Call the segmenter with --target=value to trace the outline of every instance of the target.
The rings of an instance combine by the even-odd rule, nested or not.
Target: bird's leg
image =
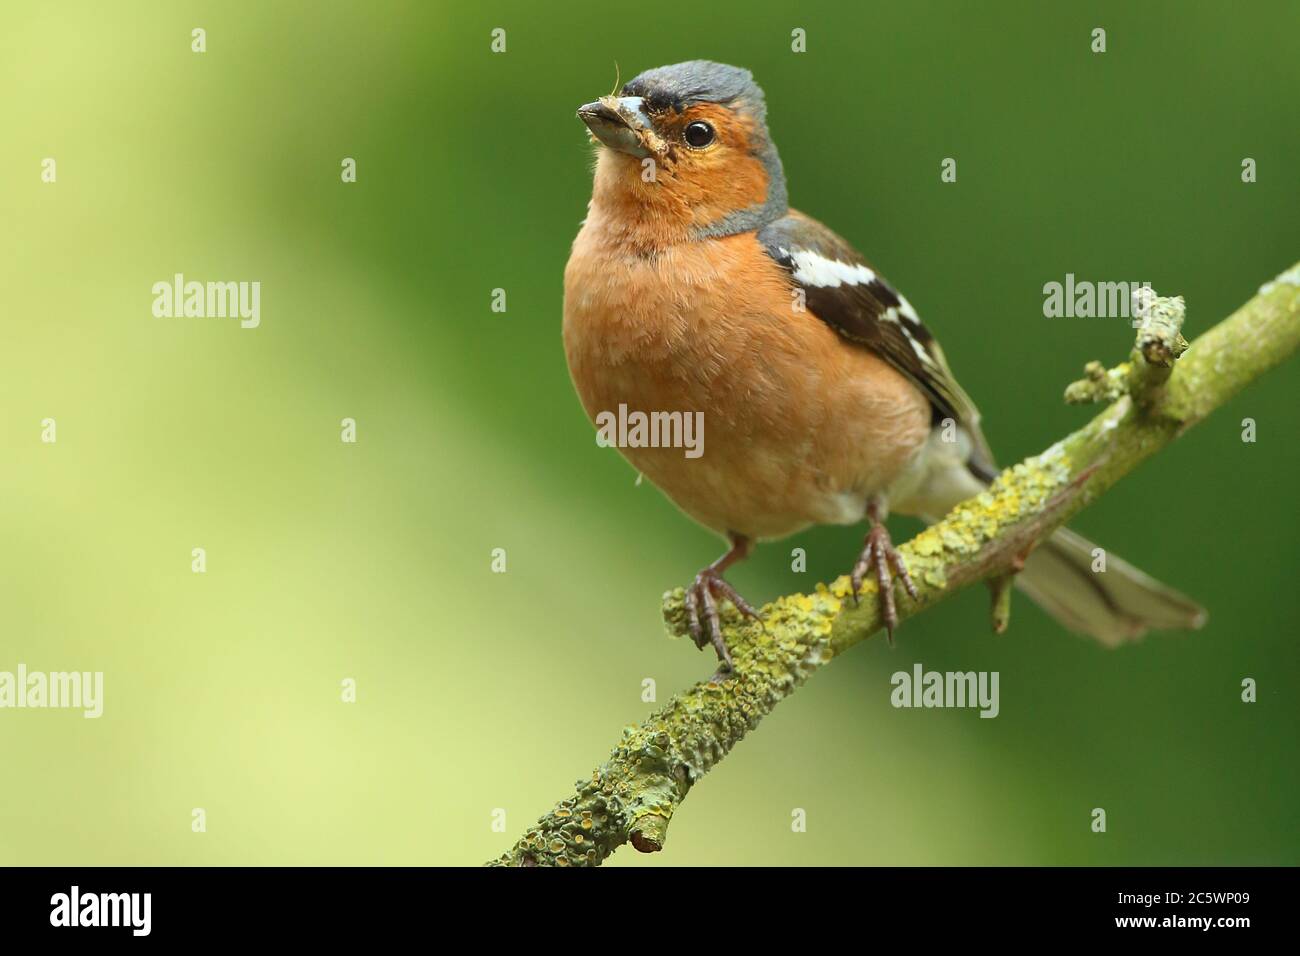
[[[893,644],[893,633],[898,623],[891,569],[900,577],[904,586],[913,599],[918,599],[918,593],[911,579],[901,554],[894,548],[884,520],[886,509],[880,501],[873,499],[868,502],[867,516],[872,526],[864,539],[864,546],[851,574],[852,593],[856,605],[863,580],[870,569],[874,569],[882,615],[889,643]]]
[[[727,568],[748,556],[753,546],[752,538],[729,532],[728,537],[733,545],[728,552],[697,574],[692,585],[687,589],[685,602],[691,636],[700,650],[711,641],[724,670],[729,671],[733,669],[732,659],[722,635],[718,611],[718,600],[725,597],[744,615],[758,620],[760,614],[722,577]]]

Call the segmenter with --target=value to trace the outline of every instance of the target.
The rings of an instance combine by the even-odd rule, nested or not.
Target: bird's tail
[[[1099,553],[1095,544],[1066,528],[1060,528],[1031,552],[1015,582],[1028,596],[1067,629],[1094,638],[1111,647],[1139,638],[1149,630],[1201,628],[1207,618],[1206,611],[1190,598],[1157,581],[1112,553]],[[916,509],[928,522],[987,487],[988,479],[973,474],[964,462],[952,461],[937,470],[942,479],[928,485],[927,507]]]
[[[1063,527],[1031,552],[1015,582],[1030,598],[1069,630],[1096,638],[1109,647],[1139,638],[1151,629],[1196,629],[1206,621],[1206,611],[1185,595],[1161,583],[1113,554],[1097,552],[1094,543]]]

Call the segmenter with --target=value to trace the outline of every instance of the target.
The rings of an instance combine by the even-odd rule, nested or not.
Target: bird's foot
[[[856,605],[862,584],[868,571],[874,569],[878,590],[881,613],[886,629],[889,643],[893,645],[893,633],[898,624],[891,569],[896,573],[913,599],[918,599],[918,594],[901,555],[893,546],[887,527],[882,523],[874,523],[864,540],[864,547],[851,573],[852,594]]]
[[[720,599],[727,599],[744,615],[753,619],[760,619],[759,613],[723,578],[721,569],[710,565],[698,573],[691,586],[686,590],[685,601],[690,633],[697,647],[701,649],[711,642],[721,663],[720,673],[734,670],[731,654],[722,635],[718,608]]]

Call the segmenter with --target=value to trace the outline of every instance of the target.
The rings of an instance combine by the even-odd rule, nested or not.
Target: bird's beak
[[[597,101],[580,106],[576,114],[587,126],[595,138],[608,147],[639,158],[649,157],[653,153],[648,147],[656,138],[641,97],[620,97],[606,96]]]

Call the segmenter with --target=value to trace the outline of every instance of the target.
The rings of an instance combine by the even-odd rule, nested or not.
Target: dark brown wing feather
[[[971,469],[982,478],[997,471],[980,427],[978,410],[956,381],[936,340],[903,296],[896,292],[850,244],[819,222],[794,211],[759,230],[758,238],[774,260],[788,271],[793,284],[804,291],[807,310],[848,339],[873,350],[910,379],[930,399],[936,423],[951,417],[968,432],[972,441]]]

